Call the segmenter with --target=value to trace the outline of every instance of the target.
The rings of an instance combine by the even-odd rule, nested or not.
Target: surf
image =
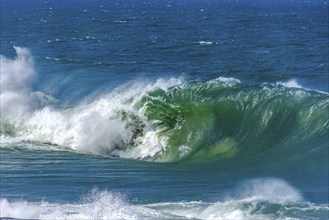
[[[282,179],[272,178],[259,178],[244,181],[223,199],[219,199],[213,202],[197,201],[163,202],[157,203],[137,204],[129,199],[126,195],[109,191],[101,191],[97,189],[92,190],[89,194],[82,196],[79,201],[70,203],[52,203],[43,201],[39,202],[26,201],[22,200],[10,200],[3,198],[0,199],[1,217],[5,218],[39,219],[128,219],[158,218],[165,219],[266,219],[270,219],[295,218],[326,218],[329,206],[319,204],[317,205],[305,201],[298,190],[290,185]]]
[[[329,98],[327,94],[304,89],[295,82],[291,83],[246,83],[234,78],[219,77],[208,81],[186,81],[180,78],[160,79],[152,82],[140,80],[127,83],[119,86],[110,92],[98,94],[95,99],[85,98],[73,106],[58,105],[59,100],[40,91],[33,91],[32,84],[36,77],[32,56],[27,49],[16,47],[17,56],[14,60],[1,56],[1,73],[3,86],[1,92],[1,133],[2,147],[11,147],[10,143],[29,142],[38,145],[47,144],[78,152],[158,162],[205,162],[238,160],[251,162],[255,156],[263,162],[274,162],[272,158],[280,158],[280,162],[290,158],[299,163],[305,159],[320,158],[320,164],[326,163],[323,155],[328,152],[327,142],[329,123]]]

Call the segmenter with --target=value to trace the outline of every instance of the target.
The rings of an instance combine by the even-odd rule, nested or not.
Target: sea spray
[[[32,84],[36,77],[36,73],[33,64],[33,60],[31,55],[29,51],[25,48],[15,47],[17,55],[16,59],[9,59],[1,55],[0,59],[1,63],[1,91],[0,95],[1,105],[1,121],[10,119],[13,120],[18,120],[18,118],[23,117],[27,112],[31,110],[33,101],[33,97],[31,89]]]
[[[240,184],[233,192],[224,199],[215,202],[193,201],[167,202],[143,204],[136,204],[128,199],[126,196],[118,193],[94,189],[88,194],[82,197],[80,201],[72,203],[51,203],[43,201],[39,202],[31,202],[22,200],[10,201],[6,199],[0,199],[1,217],[10,218],[35,219],[143,219],[147,218],[174,219],[244,219],[279,219],[312,218],[312,216],[325,216],[329,210],[327,206],[323,205],[314,205],[303,200],[299,192],[293,187],[281,179],[273,178],[259,178],[249,180]]]
[[[50,103],[54,103],[56,99],[39,91],[33,91],[32,88],[37,76],[34,66],[32,55],[28,49],[19,47],[14,47],[18,57],[14,59],[10,59],[4,56],[0,56],[1,67],[0,74],[1,81],[0,82],[0,104],[1,118],[1,133],[8,131],[8,126],[12,127],[14,123],[19,124],[24,120],[26,120],[33,112],[35,110]]]
[[[319,143],[312,149],[314,153],[322,151],[326,149],[325,141],[327,136],[329,121],[326,113],[329,107],[328,97],[324,94],[268,85],[247,85],[220,81],[203,82],[175,85],[163,83],[159,87],[159,82],[151,83],[137,83],[132,86],[125,86],[107,94],[102,95],[91,103],[83,103],[71,108],[61,109],[49,106],[30,112],[30,117],[21,119],[18,124],[14,121],[2,126],[6,134],[21,138],[21,140],[39,143],[46,143],[70,148],[79,152],[88,152],[97,154],[163,162],[169,162],[186,159],[198,162],[228,159],[241,155],[247,158],[253,155],[262,154],[267,157],[265,153],[286,156],[283,152],[295,151],[298,147],[299,152],[308,152],[310,148],[310,143]]]
[[[298,86],[286,86],[282,83],[272,84],[248,84],[234,78],[219,77],[212,80],[187,82],[179,78],[173,78],[168,80],[160,79],[153,81],[133,81],[119,86],[110,92],[100,94],[92,100],[87,98],[74,106],[60,107],[53,105],[51,96],[32,90],[32,83],[36,76],[31,55],[27,49],[16,47],[17,57],[13,60],[1,56],[2,64],[3,87],[1,91],[1,132],[3,141],[10,137],[26,142],[55,145],[79,152],[161,162],[171,162],[187,160],[195,162],[207,162],[237,158],[248,160],[256,155],[263,155],[259,160],[270,161],[276,158],[289,156],[298,149],[300,161],[306,156],[312,147],[312,156],[328,151],[326,144],[329,124],[328,112],[329,108],[329,100],[327,94],[309,91]],[[298,83],[294,81],[288,85]]]
[[[153,83],[141,82],[134,82],[119,87],[107,94],[103,94],[94,100],[90,101],[81,101],[81,103],[71,108],[56,108],[53,104],[55,99],[38,91],[33,91],[32,86],[36,76],[32,57],[29,51],[25,48],[15,47],[17,56],[14,60],[1,56],[1,77],[3,80],[1,82],[1,128],[2,142],[6,146],[5,142],[12,142],[8,137],[21,141],[45,144],[57,145],[61,147],[66,147],[81,152],[85,152],[140,159],[147,157],[151,157],[160,152],[165,146],[164,139],[159,138],[151,123],[146,120],[143,115],[143,109],[138,109],[134,108],[135,104],[146,94],[154,89],[160,89],[165,90],[172,86],[182,83],[182,79],[174,79],[166,80],[160,79]],[[130,151],[130,145],[133,145],[134,149]]]

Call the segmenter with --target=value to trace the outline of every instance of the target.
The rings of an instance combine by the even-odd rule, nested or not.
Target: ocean
[[[329,219],[329,214],[329,74],[329,40],[328,1],[322,0],[268,1],[164,0],[69,0],[1,0],[1,79],[0,108],[1,112],[0,131],[0,219],[216,219]]]

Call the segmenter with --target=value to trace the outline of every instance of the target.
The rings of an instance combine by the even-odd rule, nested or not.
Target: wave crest
[[[40,92],[33,92],[31,87],[35,74],[32,58],[28,50],[16,47],[17,57],[14,61],[1,56],[2,67],[1,75],[7,83],[1,91],[1,130],[2,142],[8,141],[8,136],[19,141],[25,141],[37,144],[50,144],[68,148],[75,151],[128,158],[165,162],[182,161],[186,160],[200,162],[220,160],[252,158],[261,155],[261,161],[268,161],[291,156],[298,149],[299,155],[293,156],[299,161],[310,156],[317,157],[328,151],[327,144],[329,125],[329,100],[328,95],[298,88],[288,88],[279,84],[254,85],[242,83],[238,79],[221,77],[207,82],[185,82],[181,79],[159,80],[155,82],[132,82],[118,87],[109,93],[101,95],[94,100],[86,100],[73,107],[67,108],[59,108],[52,105],[53,98]],[[2,144],[3,147],[11,144]]]

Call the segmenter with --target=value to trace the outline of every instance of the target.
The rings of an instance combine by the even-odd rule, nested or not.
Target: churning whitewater
[[[70,204],[60,204],[44,202],[33,203],[24,201],[9,202],[5,199],[0,199],[1,210],[4,210],[2,216],[18,218],[35,219],[152,219],[156,218],[165,219],[274,219],[279,219],[283,216],[292,217],[297,216],[302,218],[319,214],[325,217],[325,213],[329,211],[328,207],[324,206],[319,206],[304,201],[299,192],[282,180],[278,179],[254,179],[243,183],[231,196],[231,198],[213,203],[199,201],[183,202],[168,202],[147,204],[139,205],[131,203],[122,195],[104,191],[94,190],[89,194],[83,197],[78,203]],[[272,210],[278,213],[271,215],[267,214]],[[270,187],[273,192],[268,192]]]
[[[36,77],[32,57],[26,48],[15,47],[18,56],[13,60],[1,56],[1,104],[1,135],[3,147],[22,142],[40,145],[51,145],[79,152],[136,159],[164,162],[171,162],[186,159],[199,162],[226,159],[242,156],[246,158],[261,152],[266,158],[284,152],[294,151],[298,154],[299,160],[307,160],[312,146],[312,154],[320,155],[327,150],[327,140],[329,124],[329,99],[327,94],[306,90],[295,85],[292,89],[291,83],[261,84],[253,84],[241,83],[238,79],[221,77],[208,81],[197,81],[187,82],[182,79],[173,78],[168,80],[159,79],[154,82],[131,82],[118,87],[109,93],[100,94],[91,100],[87,98],[74,106],[63,106],[60,100],[39,91],[33,91],[32,84]]]

